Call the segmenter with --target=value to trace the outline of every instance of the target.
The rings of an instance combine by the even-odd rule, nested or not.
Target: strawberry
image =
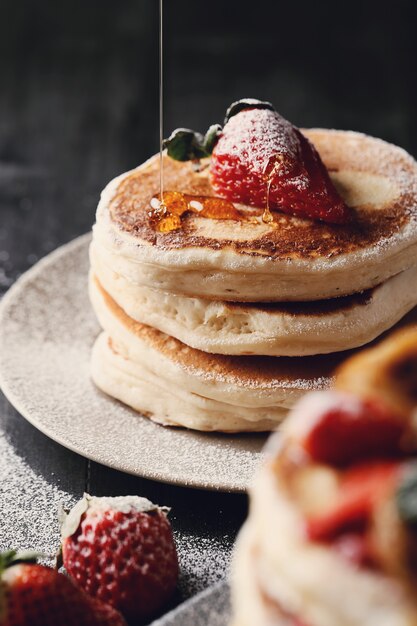
[[[62,529],[62,542],[63,562],[69,574],[90,595],[113,606],[122,612],[128,620],[136,621],[152,615],[168,601],[174,592],[178,576],[178,560],[170,524],[167,518],[166,509],[154,505],[147,499],[134,496],[127,497],[103,498],[92,497],[87,495],[75,506],[64,521]]]
[[[224,128],[212,126],[204,137],[186,129],[178,129],[164,143],[170,156],[179,160],[197,159],[211,154],[211,175],[213,190],[227,200],[288,213],[292,215],[339,224],[348,223],[352,218],[352,212],[339,196],[317,151],[305,136],[294,126],[277,113],[271,104],[252,99],[246,99],[232,104],[227,111]]]
[[[326,541],[331,540],[345,533],[362,531],[366,528],[374,509],[382,498],[393,489],[399,473],[400,464],[391,462],[377,462],[361,464],[345,471],[341,478],[339,495],[332,506],[320,515],[309,519],[306,524],[306,534],[311,541]]]
[[[337,466],[343,466],[362,459],[389,457],[401,455],[401,442],[408,426],[407,421],[377,400],[357,397],[343,392],[329,391],[310,395],[300,402],[295,410],[300,417],[293,416],[305,425],[304,432],[300,433],[301,444],[314,461]]]
[[[334,188],[328,173],[315,148],[299,130],[273,110],[261,108],[246,108],[229,118],[213,151],[211,164],[212,184],[215,191],[224,198],[252,206],[263,207],[268,204],[270,210],[279,210],[297,216],[315,219],[333,223],[347,223],[351,217],[349,210]]]
[[[331,546],[347,561],[355,565],[362,566],[369,566],[374,565],[375,560],[368,536],[366,534],[358,533],[347,533],[337,538]]]
[[[20,555],[13,551],[0,555],[1,582],[0,587],[0,626],[126,626],[125,620],[115,609],[91,598],[80,589],[66,576],[53,569],[38,564],[32,555]]]

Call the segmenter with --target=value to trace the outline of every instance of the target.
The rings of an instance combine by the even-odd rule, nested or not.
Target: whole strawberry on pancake
[[[212,144],[210,171],[213,189],[220,197],[230,201],[256,207],[265,207],[263,221],[272,223],[273,217],[269,210],[277,210],[300,217],[305,217],[330,223],[348,223],[354,215],[338,194],[320,157],[313,145],[299,130],[277,113],[270,103],[247,99],[233,104],[227,111],[224,128],[212,126],[203,140],[198,134],[179,128],[165,143],[170,157],[180,160],[198,159],[200,155],[209,156]]]

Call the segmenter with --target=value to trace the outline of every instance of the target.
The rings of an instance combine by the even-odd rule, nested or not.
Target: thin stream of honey
[[[267,184],[266,205],[266,206],[263,212],[262,219],[263,223],[271,224],[274,220],[273,216],[270,210],[270,190],[272,182],[272,174],[268,179]]]
[[[271,224],[274,222],[274,218],[270,210],[270,191],[273,180],[273,176],[277,168],[276,155],[272,155],[274,156],[270,157],[264,171],[264,173],[267,185],[266,201],[266,205],[264,209],[262,217],[262,221],[267,224]]]
[[[164,190],[163,167],[163,94],[163,21],[163,0],[159,0],[159,131],[160,153],[160,197],[161,201],[159,209],[163,211],[165,208],[163,192]]]
[[[184,214],[190,212],[206,218],[253,222],[253,218],[247,218],[230,202],[221,198],[202,196],[195,196],[175,191],[164,191],[163,153],[163,134],[164,130],[163,119],[164,92],[163,77],[163,0],[159,0],[159,145],[159,194],[154,196],[151,200],[151,210],[147,213],[156,230],[162,233],[167,233],[180,228],[182,224],[181,219]],[[269,223],[273,222],[273,217],[269,210],[269,193],[271,178],[268,183],[267,196],[267,205],[262,218],[264,222]]]

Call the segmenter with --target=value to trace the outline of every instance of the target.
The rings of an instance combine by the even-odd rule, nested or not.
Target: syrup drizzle
[[[175,191],[164,191],[163,150],[163,137],[164,133],[163,116],[164,95],[163,74],[163,0],[159,0],[159,189],[159,194],[154,195],[150,202],[151,209],[148,213],[149,218],[154,227],[158,232],[165,233],[181,228],[182,224],[181,219],[185,213],[192,213],[197,214],[201,217],[221,220],[223,219],[256,223],[256,219],[247,217],[230,202],[219,197],[205,196],[197,196]],[[269,192],[276,163],[275,160],[267,183],[267,204],[262,217],[263,222],[269,224],[273,222],[273,217],[269,209]],[[268,176],[267,170],[269,166],[269,161],[264,173]]]
[[[163,156],[163,94],[164,96],[163,87],[163,0],[159,0],[159,140],[160,146],[159,170],[160,196],[161,200],[159,210],[166,208],[164,202]]]
[[[262,221],[267,224],[271,224],[274,222],[274,218],[271,212],[270,207],[270,191],[273,180],[274,175],[279,165],[279,155],[274,155],[269,158],[264,170],[264,175],[267,187],[266,196],[266,205],[264,209],[262,217]]]
[[[247,218],[244,214],[235,207],[233,203],[218,197],[187,194],[175,191],[164,191],[164,204],[162,204],[160,194],[155,195],[151,200],[151,210],[149,214],[150,219],[157,231],[166,233],[181,227],[181,217],[186,213],[192,213],[197,214],[201,217],[222,220],[248,221],[252,222],[252,218]]]

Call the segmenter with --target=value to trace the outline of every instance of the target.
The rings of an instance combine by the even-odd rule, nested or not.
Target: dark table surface
[[[158,127],[157,76],[157,0],[129,0],[121,3],[99,0],[31,3],[3,0],[0,13],[0,296],[17,277],[48,252],[91,228],[100,191],[111,177],[140,163],[157,150]],[[168,132],[180,125],[204,129],[213,121],[220,121],[229,102],[247,95],[272,100],[280,111],[299,125],[351,128],[380,136],[417,153],[416,118],[416,43],[411,2],[351,2],[337,17],[326,3],[278,3],[260,0],[254,12],[253,3],[213,1],[207,4],[178,0],[166,3],[166,97],[165,126]],[[172,507],[171,517],[178,544],[182,571],[177,603],[225,575],[235,534],[246,516],[246,496],[205,492],[164,485],[128,476],[93,463],[59,446],[34,429],[1,396],[0,401],[0,548],[37,548],[51,553],[58,546],[57,506],[72,503],[86,491],[96,495],[139,494]]]

